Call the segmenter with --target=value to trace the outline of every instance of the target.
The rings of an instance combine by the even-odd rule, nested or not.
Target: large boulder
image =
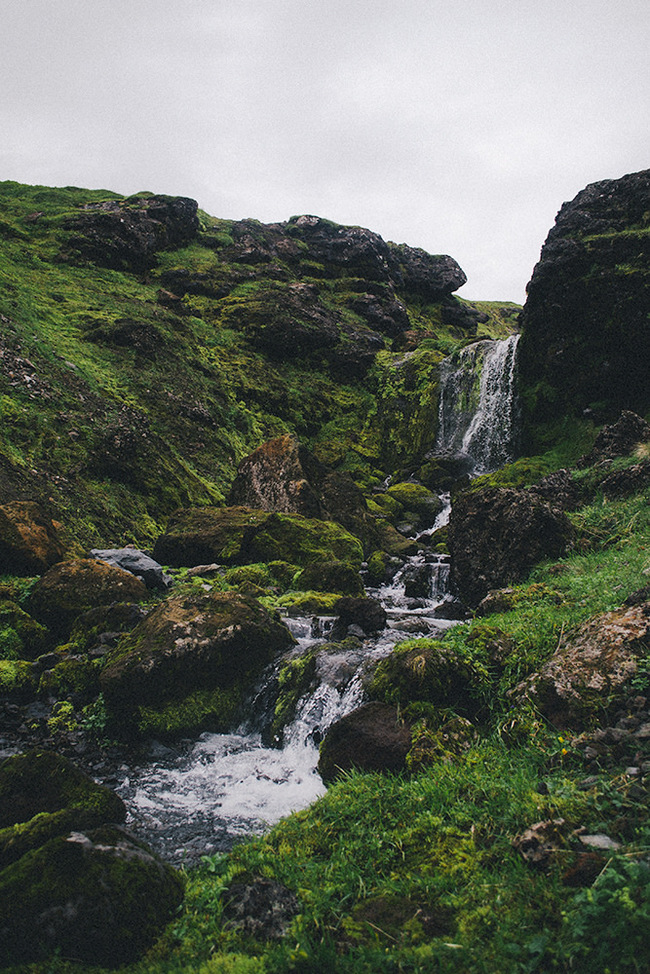
[[[117,602],[139,602],[147,597],[147,589],[143,582],[130,573],[93,559],[77,559],[56,564],[40,578],[30,592],[27,606],[29,613],[40,622],[47,626],[57,638],[68,634],[75,619],[83,612],[101,605],[107,605]]]
[[[647,323],[650,312],[650,238],[647,232],[647,214],[650,210],[650,169],[616,179],[592,183],[562,207],[547,238],[527,289],[528,294],[521,320],[522,336],[517,355],[524,410],[524,449],[533,453],[541,443],[535,440],[536,424],[557,421],[569,414],[580,415],[587,409],[598,423],[614,418],[625,408],[644,415],[650,407],[646,364],[650,359],[650,330]]]
[[[4,868],[32,849],[59,835],[78,829],[94,828],[107,823],[123,823],[126,817],[126,808],[120,797],[106,787],[98,784],[66,758],[56,753],[42,750],[34,750],[6,758],[0,765],[0,868]]]
[[[294,437],[285,435],[266,442],[241,461],[228,497],[229,504],[276,512],[301,514],[306,517],[335,521],[360,538],[368,545],[377,545],[380,539],[376,523],[369,512],[363,494],[348,474],[341,473],[320,462],[315,455]]]
[[[601,720],[620,706],[630,694],[640,664],[650,650],[650,601],[635,605],[626,606],[590,619],[581,626],[573,637],[561,644],[541,669],[520,683],[511,693],[513,700],[520,704],[531,699],[538,710],[557,727],[580,728]]]
[[[188,198],[157,195],[149,195],[85,203],[77,217],[67,225],[70,235],[62,257],[73,262],[90,261],[101,266],[120,270],[147,271],[155,262],[155,256],[158,251],[183,247],[193,240],[199,229],[197,201]]]
[[[638,444],[650,440],[650,425],[643,418],[628,410],[624,410],[615,423],[604,426],[600,431],[589,454],[580,458],[578,466],[585,467],[607,460],[630,455]]]
[[[226,731],[231,727],[246,692],[268,663],[295,643],[286,625],[270,615],[255,598],[231,593],[193,591],[169,598],[159,605],[110,653],[99,680],[109,709],[121,717],[123,729],[133,732],[171,735],[203,729]]]
[[[157,858],[140,842],[117,826],[107,825],[94,830],[73,831],[54,838],[27,853],[0,872],[0,939],[6,952],[4,959],[16,964],[42,960],[56,952],[87,963],[113,967],[135,960],[152,944],[181,904],[184,891],[180,874]]]
[[[0,507],[0,572],[15,575],[40,575],[63,558],[65,549],[56,524],[44,514],[37,503],[29,501],[13,501]]]
[[[354,768],[362,771],[401,772],[406,766],[406,758],[411,745],[411,726],[400,720],[396,709],[384,703],[374,701],[363,705],[334,723],[329,729],[321,745],[318,770],[324,782],[329,784],[342,774]]]
[[[204,507],[177,511],[170,519],[166,531],[156,542],[152,556],[163,564],[179,567],[216,563],[231,565],[239,565],[257,562],[284,561],[303,567],[315,562],[332,561],[345,561],[359,568],[363,554],[361,542],[337,523],[322,521],[293,514],[281,514],[245,507],[232,507],[222,508]]]
[[[155,590],[165,590],[171,583],[171,578],[165,575],[160,564],[144,552],[133,547],[126,547],[118,549],[93,549],[89,552],[91,557],[131,573],[143,581],[147,588]]]
[[[557,558],[566,551],[573,538],[573,529],[567,515],[529,491],[503,488],[487,488],[465,492],[457,497],[451,513],[448,532],[448,545],[451,556],[451,585],[468,606],[475,607],[491,589],[500,588],[523,579],[535,564],[546,558]]]

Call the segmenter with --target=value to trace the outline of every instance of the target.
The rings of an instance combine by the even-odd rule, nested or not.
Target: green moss
[[[300,592],[294,592],[290,591],[278,598],[275,603],[280,610],[291,616],[314,615],[335,615],[335,607],[341,597],[341,593],[328,593],[316,591]]]
[[[309,689],[315,674],[316,666],[316,652],[311,652],[289,661],[282,666],[278,675],[278,696],[276,701],[271,729],[272,739],[281,744],[284,729],[295,717],[296,707],[299,701]]]
[[[196,690],[179,700],[163,703],[159,706],[141,706],[137,708],[136,720],[139,733],[146,737],[177,737],[184,734],[195,734],[205,730],[222,733],[228,732],[235,726],[237,715],[243,699],[242,687],[232,686],[225,689],[219,688],[211,690]]]
[[[31,696],[35,693],[38,683],[32,664],[22,660],[0,659],[0,692],[16,698],[23,698]]]

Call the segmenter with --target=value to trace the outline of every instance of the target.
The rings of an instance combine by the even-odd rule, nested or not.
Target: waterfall
[[[465,347],[443,361],[440,377],[439,429],[435,449],[436,455],[448,455],[467,458],[472,476],[490,472],[512,459],[517,429],[517,406],[515,394],[516,370],[516,352],[519,336],[515,334],[504,340],[483,340]]]

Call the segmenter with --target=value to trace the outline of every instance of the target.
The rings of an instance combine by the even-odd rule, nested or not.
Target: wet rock
[[[193,592],[185,595],[171,596],[158,606],[110,653],[100,678],[100,684],[109,707],[132,733],[166,736],[206,729],[225,731],[229,729],[252,681],[275,656],[292,645],[294,640],[286,626],[268,613],[255,599],[233,593]]]
[[[35,659],[44,649],[47,641],[47,630],[14,602],[10,600],[0,600],[0,628],[5,630],[4,638],[6,642],[5,650],[11,648],[19,654],[21,658]],[[15,636],[15,642],[10,646],[9,629]]]
[[[335,608],[338,616],[330,637],[334,640],[344,638],[349,626],[356,626],[360,628],[363,634],[370,634],[383,631],[386,625],[387,615],[385,610],[379,601],[371,598],[362,598],[344,597],[337,602]]]
[[[401,772],[405,767],[407,755],[411,744],[411,727],[398,719],[396,708],[375,701],[363,705],[334,723],[329,729],[321,745],[318,770],[324,782],[331,783],[342,773],[353,768],[364,771]]]
[[[160,564],[140,550],[130,547],[116,549],[93,549],[89,552],[91,557],[128,572],[141,579],[148,589],[163,590],[169,587],[172,581],[171,577],[165,574]]]
[[[462,493],[455,501],[450,518],[448,534],[448,543],[451,556],[451,586],[468,606],[476,606],[487,594],[490,589],[504,587],[523,578],[534,565],[545,558],[558,557],[567,550],[574,536],[572,525],[564,513],[526,491],[500,488],[488,488]]]
[[[232,884],[224,895],[225,902],[223,914],[226,928],[239,930],[259,941],[280,940],[287,934],[289,924],[300,911],[300,903],[297,896],[285,886],[276,881],[260,877],[255,877],[249,882]]]
[[[15,575],[40,575],[63,558],[65,549],[59,533],[59,527],[34,502],[17,500],[0,506],[0,573]]]
[[[75,619],[83,612],[100,605],[106,605],[117,602],[138,602],[146,598],[147,590],[144,584],[133,575],[120,569],[92,559],[77,559],[55,565],[42,576],[31,590],[27,603],[28,612],[49,628],[56,637],[63,637],[68,634]]]
[[[178,908],[183,898],[183,883],[179,873],[153,856],[144,845],[117,826],[105,826],[94,830],[74,831],[49,840],[0,872],[0,940],[7,950],[10,962],[17,964],[41,960],[56,952],[89,963],[112,967],[135,960],[151,945]]]
[[[539,671],[520,683],[511,693],[513,700],[520,703],[531,699],[541,713],[556,726],[584,727],[621,706],[633,691],[633,680],[638,670],[639,660],[646,655],[650,638],[650,603],[646,602],[640,605],[618,609],[589,620],[580,627],[575,636],[559,647],[548,661]],[[612,743],[616,743],[631,735],[631,731],[621,728],[611,728],[608,733]]]

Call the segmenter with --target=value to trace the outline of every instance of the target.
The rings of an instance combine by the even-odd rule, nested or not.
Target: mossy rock
[[[6,950],[5,960],[16,964],[42,960],[56,952],[88,963],[114,967],[135,960],[151,946],[182,902],[185,889],[180,874],[153,856],[145,846],[117,826],[105,826],[96,830],[76,831],[51,839],[42,846],[29,852],[0,872],[0,939]]]
[[[61,696],[72,693],[82,696],[87,702],[99,692],[99,683],[100,663],[84,656],[72,655],[42,673],[39,683],[39,692],[57,696]]]
[[[365,592],[361,577],[356,569],[345,562],[329,561],[325,562],[317,562],[306,567],[295,580],[295,588],[327,592],[338,592],[343,595],[356,596],[363,596]]]
[[[57,638],[69,634],[74,621],[81,613],[97,606],[120,602],[142,602],[148,595],[146,587],[142,581],[130,573],[93,559],[77,559],[55,565],[37,582],[30,592],[27,604],[28,611],[40,622],[47,626]]]
[[[312,651],[290,660],[282,666],[278,675],[278,694],[275,705],[271,731],[272,738],[275,743],[281,743],[285,726],[295,718],[297,704],[310,688],[315,677],[317,660],[317,653]]]
[[[439,497],[423,485],[410,482],[402,482],[389,487],[387,491],[387,497],[399,502],[404,509],[429,517],[433,521],[442,508],[442,503]]]
[[[99,680],[110,712],[123,717],[123,726],[139,733],[181,729],[185,732],[201,729],[227,730],[244,691],[276,655],[293,645],[294,640],[286,626],[268,612],[256,599],[236,593],[191,591],[170,598],[159,604],[109,655]]]
[[[38,685],[38,677],[31,662],[21,660],[0,660],[0,694],[6,695],[17,700],[29,699],[35,695]]]
[[[154,548],[154,558],[162,563],[176,567],[193,566],[214,562],[232,566],[252,563],[284,561],[302,567],[317,561],[340,560],[359,566],[363,556],[361,542],[338,524],[297,515],[272,513],[244,507],[206,508],[180,510],[171,518],[166,532],[158,539]]]
[[[281,611],[291,617],[321,615],[336,615],[336,606],[340,600],[341,594],[337,592],[329,593],[314,591],[299,592],[289,591],[276,600],[276,605]]]
[[[391,654],[378,664],[368,689],[368,696],[405,708],[415,701],[425,701],[470,717],[480,711],[482,698],[489,690],[489,679],[486,671],[468,658],[463,657],[439,641],[427,639],[416,639],[407,641],[396,647]]]
[[[45,648],[47,636],[47,630],[11,600],[1,600],[0,605],[0,656],[4,648],[2,644],[3,640],[2,631],[13,630],[16,636],[16,642],[15,647],[18,651],[20,656],[32,659],[39,655]]]
[[[97,784],[68,759],[53,752],[37,749],[6,758],[0,765],[0,828],[26,822],[42,812],[52,813],[67,809],[77,808],[95,815],[95,821],[108,822],[124,822],[126,811],[122,800],[108,788]]]

